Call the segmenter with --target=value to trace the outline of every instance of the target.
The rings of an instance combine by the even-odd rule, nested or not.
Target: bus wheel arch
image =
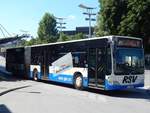
[[[33,76],[33,80],[38,81],[38,71],[35,67],[32,74]]]
[[[75,72],[73,78],[73,84],[76,89],[81,90],[83,89],[83,75],[79,72]]]

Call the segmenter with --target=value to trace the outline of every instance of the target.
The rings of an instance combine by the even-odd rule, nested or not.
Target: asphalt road
[[[0,84],[0,113],[149,113],[150,111],[150,94],[147,90],[141,89],[127,91],[107,92],[96,90],[88,89],[90,90],[82,91],[76,90],[74,89],[70,86],[66,86],[58,84],[50,83],[36,82],[28,80],[13,80],[11,81],[1,81]]]

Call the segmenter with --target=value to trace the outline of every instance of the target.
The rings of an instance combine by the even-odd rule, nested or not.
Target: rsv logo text
[[[124,78],[122,82],[123,83],[134,83],[136,81],[137,77],[138,76],[124,76]]]

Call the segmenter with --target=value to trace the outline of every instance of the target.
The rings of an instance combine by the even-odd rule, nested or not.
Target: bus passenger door
[[[89,48],[88,55],[88,77],[89,85],[95,85],[96,83],[96,74],[95,76],[96,72],[96,49],[92,48],[90,50]]]
[[[88,57],[88,76],[89,86],[96,87],[103,87],[105,78],[105,55],[104,57],[105,53],[105,48],[90,48],[88,54],[89,52]]]
[[[97,73],[96,71],[97,75],[97,86],[98,86],[102,87],[100,86],[104,85],[106,68],[105,70],[106,66],[106,58],[107,56],[105,54],[106,49],[104,48],[99,48],[95,51],[97,52],[97,56],[96,61],[97,59],[97,65],[96,63],[97,67]]]
[[[41,58],[42,56],[41,68],[41,72],[42,78],[43,80],[47,80],[48,78],[47,79],[48,76],[48,72],[47,74],[48,68],[47,70],[48,65],[47,67],[47,60],[46,62],[47,58],[46,60],[47,57],[46,50],[43,50],[42,53]]]

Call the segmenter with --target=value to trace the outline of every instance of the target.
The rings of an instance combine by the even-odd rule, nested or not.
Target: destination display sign
[[[122,38],[118,38],[117,45],[117,46],[122,47],[135,47],[139,48],[142,47],[142,43],[141,40],[133,39]]]

